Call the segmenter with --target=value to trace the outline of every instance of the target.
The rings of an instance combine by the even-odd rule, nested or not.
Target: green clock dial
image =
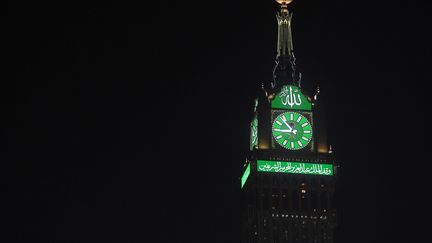
[[[256,115],[251,123],[251,129],[250,146],[250,150],[253,150],[258,144],[258,121]]]
[[[301,149],[305,147],[311,142],[312,138],[312,127],[310,121],[306,117],[299,113],[295,112],[284,112],[277,116],[273,123],[272,128],[272,133],[274,138],[277,143],[286,149],[293,150],[297,150]]]

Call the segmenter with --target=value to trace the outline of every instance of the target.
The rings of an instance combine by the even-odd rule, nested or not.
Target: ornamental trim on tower
[[[277,0],[278,3],[281,4],[281,9],[276,16],[278,27],[277,54],[276,59],[276,63],[275,67],[273,71],[273,78],[272,89],[278,85],[289,84],[293,84],[300,87],[300,79],[301,75],[296,72],[295,56],[294,55],[292,35],[291,27],[292,13],[289,12],[287,5],[293,1],[291,0],[289,1]]]

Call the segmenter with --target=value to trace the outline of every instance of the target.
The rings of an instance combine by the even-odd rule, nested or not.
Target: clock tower
[[[319,99],[319,88],[313,96],[301,87],[301,74],[297,71],[293,49],[291,26],[292,15],[288,10],[288,5],[293,0],[277,0],[281,7],[276,16],[278,27],[276,66],[273,71],[273,81],[263,84],[260,96],[256,99],[250,126],[250,149],[242,170],[243,174],[240,181],[244,202],[242,220],[242,243],[281,243],[285,242],[318,243],[329,243],[334,241],[334,229],[336,225],[336,212],[334,204],[335,181],[337,173],[335,159],[330,147],[327,143],[324,114]]]

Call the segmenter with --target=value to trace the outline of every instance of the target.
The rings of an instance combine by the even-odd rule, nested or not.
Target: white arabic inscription
[[[293,164],[289,162],[283,164],[280,162],[276,162],[272,163],[268,163],[260,164],[258,166],[258,171],[273,172],[291,173],[300,174],[311,174],[328,175],[332,175],[332,173],[331,169],[327,168],[323,168],[323,165],[319,164],[313,164],[306,166],[306,164],[304,163],[299,163]]]
[[[293,89],[290,85],[289,88],[285,86],[282,90],[280,94],[281,101],[284,106],[288,105],[292,108],[295,105],[300,106],[302,103],[301,97],[299,93],[298,94],[298,89],[295,89],[293,92]]]

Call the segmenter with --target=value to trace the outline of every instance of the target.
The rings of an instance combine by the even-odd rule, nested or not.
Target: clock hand
[[[281,132],[290,133],[294,133],[292,134],[296,135],[298,130],[294,130],[282,129],[274,129],[272,130]]]
[[[292,131],[292,127],[290,126],[289,125],[286,121],[287,120],[283,119],[282,120],[287,127],[288,125],[289,131]]]
[[[284,129],[276,129],[276,128],[272,130],[280,132],[284,132],[287,133],[285,132],[289,133],[294,132],[292,130]]]

